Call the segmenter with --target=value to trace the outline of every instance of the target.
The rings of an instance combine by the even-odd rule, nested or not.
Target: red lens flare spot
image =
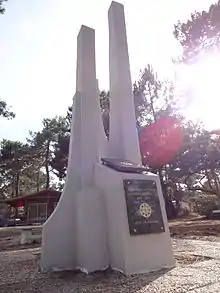
[[[183,135],[178,119],[175,117],[162,117],[150,125],[143,128],[140,133],[140,148],[142,156],[143,164],[148,165],[152,167],[157,167],[161,166],[170,162],[182,145],[183,139]]]

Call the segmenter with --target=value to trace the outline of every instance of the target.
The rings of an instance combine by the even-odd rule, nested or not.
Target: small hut
[[[45,189],[34,193],[23,195],[3,200],[2,202],[7,204],[12,207],[16,209],[23,207],[24,213],[24,220],[28,222],[42,222],[46,220],[51,214],[54,210],[60,198],[61,194],[61,192],[51,189]]]

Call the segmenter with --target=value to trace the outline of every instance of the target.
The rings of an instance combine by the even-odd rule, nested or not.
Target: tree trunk
[[[49,165],[49,154],[50,142],[49,139],[46,147],[46,150],[45,166],[46,176],[46,183],[45,187],[47,190],[50,186],[50,180]]]
[[[217,178],[217,176],[214,170],[211,170],[213,176],[215,187],[216,193],[219,197],[220,195],[219,184]]]
[[[175,219],[177,217],[177,213],[173,203],[171,199],[168,195],[165,187],[163,183],[161,181],[162,188],[165,204],[165,206],[168,220],[169,219]]]
[[[167,189],[165,184],[164,183],[162,175],[161,169],[159,169],[158,172],[161,184],[161,186],[165,203],[165,206],[168,219],[173,219],[177,217],[177,215],[176,210],[172,201],[167,192]]]
[[[207,168],[206,167],[205,172],[208,182],[210,190],[212,190],[212,186],[211,181]]]
[[[20,174],[19,171],[16,175],[15,182],[15,196],[19,196],[19,184]],[[18,209],[19,208],[15,207],[15,219],[18,218]]]
[[[39,187],[40,175],[40,170],[38,170],[37,175],[37,182],[36,191],[38,192],[39,191]]]
[[[15,196],[18,196],[20,192],[19,191],[19,184],[20,174],[19,171],[16,175],[15,184]]]

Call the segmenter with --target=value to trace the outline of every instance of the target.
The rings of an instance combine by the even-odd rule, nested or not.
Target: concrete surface
[[[126,274],[156,270],[173,265],[173,257],[163,199],[160,184],[156,175],[150,175],[124,174],[114,171],[114,175],[110,177],[113,173],[107,167],[103,167],[103,175],[101,169],[95,173],[95,167],[100,160],[101,151],[104,153],[104,133],[101,127],[101,114],[98,101],[98,83],[96,78],[95,31],[91,27],[82,26],[77,39],[77,55],[76,92],[73,109],[67,173],[65,185],[59,202],[54,212],[43,226],[42,237],[41,269],[43,272],[63,270],[72,270],[79,268],[83,271],[92,272],[102,269],[110,264],[113,268],[121,270]],[[108,15],[109,19],[109,62],[110,84],[110,135],[108,151],[113,158],[127,160],[137,164],[141,164],[141,158],[137,131],[128,52],[124,8],[122,4],[113,1],[110,7]],[[136,237],[131,237],[128,230],[128,222],[123,185],[123,179],[140,178],[148,180],[149,176],[154,178],[157,185],[166,232],[155,235],[144,235]],[[108,217],[104,210],[104,205],[108,211]],[[163,245],[162,251],[159,244]],[[114,212],[113,207],[117,207]]]
[[[0,227],[0,238],[7,237],[15,236],[16,235],[20,235],[22,230],[31,227],[33,230],[33,234],[40,234],[42,230],[42,225],[37,225],[29,226],[25,225],[27,226],[22,226],[6,227]]]
[[[171,242],[170,235],[163,196],[158,176],[152,173],[146,174],[121,173],[98,163],[95,169],[96,184],[103,192],[106,205],[107,227],[108,244],[110,257],[110,263],[111,267],[124,273],[124,274],[143,273],[159,270],[163,268],[174,267],[174,261]],[[124,188],[123,184],[123,180],[132,180],[130,179],[141,180],[152,180],[156,183],[158,194],[165,230],[163,233],[152,233],[145,235],[141,235],[131,236],[129,230],[127,211]]]
[[[54,212],[43,226],[42,235],[42,252],[41,267],[42,271],[61,270],[80,268],[89,272],[101,269],[108,264],[105,241],[103,236],[106,230],[100,223],[104,223],[103,213],[99,208],[99,202],[96,202],[99,193],[94,184],[94,166],[99,160],[100,149],[98,145],[101,140],[101,134],[105,134],[98,125],[101,121],[101,112],[97,101],[98,97],[97,94],[98,88],[96,76],[95,43],[95,30],[89,27],[82,26],[77,39],[77,59],[76,82],[76,94],[74,99],[74,103],[71,127],[71,133],[66,181],[60,200]]]
[[[124,7],[122,4],[112,1],[108,14],[109,28],[109,66],[110,88],[110,121],[109,144],[109,148],[111,157],[127,160],[137,164],[142,164],[141,159],[138,135],[136,125],[136,121],[132,86],[130,69],[128,49],[125,20]]]

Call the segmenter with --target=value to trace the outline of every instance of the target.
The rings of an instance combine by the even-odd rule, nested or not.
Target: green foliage
[[[7,106],[7,103],[4,101],[0,99],[0,117],[4,117],[5,118],[10,119],[15,117],[15,115],[12,111],[11,112]]]
[[[58,131],[57,134],[58,134],[56,142],[54,144],[54,148],[53,157],[50,164],[54,174],[61,180],[65,178],[66,174],[68,158],[69,147],[70,133],[71,124],[72,116],[72,107],[70,106],[67,111],[66,118],[66,124],[64,128],[67,131]],[[107,137],[108,137],[109,133],[109,113],[110,107],[109,96],[109,92],[104,91],[100,91],[100,109],[102,113],[103,126]]]
[[[15,115],[11,110],[10,112],[7,106],[7,103],[1,99],[0,100],[0,117],[4,117],[5,118],[10,119],[15,117]],[[0,14],[3,14],[5,10],[2,6],[3,2],[5,2],[8,0],[0,0]]]
[[[109,91],[101,91],[99,95],[100,99],[100,108],[102,113],[102,117],[104,129],[107,137],[109,136],[109,123],[110,117],[109,119],[110,107],[110,102],[109,97],[110,99],[110,95]],[[70,130],[70,125],[72,117],[72,106],[68,107],[66,118],[68,122],[69,126],[69,132]]]
[[[158,120],[161,116],[177,114],[178,110],[178,101],[174,94],[174,84],[169,80],[163,80],[159,79],[157,74],[151,65],[147,65],[147,66],[142,72],[141,70],[141,75],[138,81],[134,83],[133,89],[135,108],[137,121],[139,126],[148,125]]]
[[[220,196],[220,183],[219,179],[220,169],[220,136],[211,133],[205,130],[202,124],[195,124],[191,121],[187,121],[182,115],[178,108],[179,101],[174,94],[174,87],[172,83],[168,81],[160,81],[149,65],[143,72],[139,81],[134,84],[134,95],[137,119],[140,125],[149,125],[157,120],[164,115],[178,117],[179,122],[183,133],[183,141],[181,147],[171,161],[167,164],[155,169],[150,170],[159,174],[161,180],[166,203],[169,207],[171,206],[170,199],[176,200],[176,196],[182,189],[184,185],[184,190],[195,191],[201,191],[209,195],[215,195]]]
[[[209,50],[214,49],[219,46],[220,38],[220,0],[216,3],[211,5],[208,11],[196,12],[192,13],[190,18],[187,22],[183,23],[179,21],[174,27],[174,36],[180,43],[183,48],[183,61],[188,62],[194,60],[198,56],[200,52],[211,51]]]
[[[163,116],[174,116],[178,118],[183,133],[184,138],[182,146],[171,161],[167,164],[151,170],[160,176],[167,211],[169,219],[175,215],[175,210],[171,200],[181,203],[180,195],[184,186],[184,191],[201,191],[209,197],[220,196],[220,184],[219,180],[220,172],[220,136],[211,133],[205,130],[201,124],[194,124],[183,117],[179,108],[179,102],[174,92],[174,85],[171,81],[159,79],[152,66],[148,65],[141,73],[140,79],[134,83],[133,90],[137,124],[138,130],[155,122]],[[70,132],[72,116],[72,107],[68,107],[66,116],[62,117],[58,116],[50,119],[44,119],[42,123],[42,129],[37,132],[30,132],[30,136],[25,143],[15,142],[3,140],[1,144],[0,165],[0,194],[4,196],[13,196],[24,193],[43,188],[53,187],[60,190],[63,188],[63,181],[66,175],[69,147]],[[109,92],[103,91],[100,94],[100,111],[102,111],[103,124],[107,138],[109,134],[110,115],[110,101]],[[197,211],[201,213],[201,207],[204,202],[199,199],[202,204],[197,204]],[[61,182],[51,182],[54,174]],[[7,104],[3,104],[5,110]]]
[[[12,196],[12,197],[24,192],[28,189],[35,188],[40,189],[40,179],[42,176],[40,171],[37,167],[32,157],[32,151],[29,145],[17,141],[3,140],[0,146],[0,193],[2,197]]]
[[[194,207],[194,211],[200,215],[208,217],[210,216],[213,210],[220,209],[220,201],[218,196],[214,195],[203,194],[199,194],[192,198],[192,200]]]
[[[178,117],[180,121],[183,121],[183,118],[179,110],[178,105],[178,100],[174,93],[174,84],[169,80],[161,80],[156,73],[151,65],[148,65],[141,73],[140,79],[134,83],[133,89],[135,109],[136,113],[137,125],[138,129],[141,129],[141,127],[146,127],[155,122],[159,119],[164,116],[174,116]],[[169,194],[168,189],[176,189],[176,183],[172,184],[169,174],[172,167],[170,165],[166,165],[155,169],[151,168],[151,171],[158,174],[161,180],[162,186],[168,217],[172,218],[176,216],[176,214],[171,198]],[[140,133],[141,136],[141,130]]]
[[[184,130],[185,132],[183,145],[181,149],[173,160],[174,161],[170,162],[169,177],[172,182],[177,182],[185,184],[189,190],[199,190],[203,192],[203,193],[220,195],[219,189],[220,185],[219,182],[220,160],[220,140],[218,136],[214,136],[209,132],[204,130],[201,125],[195,125],[192,123],[187,123]]]
[[[51,177],[50,174],[53,170],[54,167],[61,168],[57,164],[57,159],[54,159],[54,149],[59,141],[61,136],[65,136],[69,129],[69,123],[65,117],[57,117],[50,119],[43,119],[43,129],[40,131],[35,133],[31,132],[30,133],[31,138],[27,140],[32,147],[34,154],[34,156],[38,162],[39,166],[45,168],[46,178],[45,188],[50,188],[50,181]]]
[[[0,14],[2,14],[6,11],[5,10],[2,6],[3,2],[6,2],[8,0],[0,0]]]
[[[58,139],[54,146],[54,150],[53,157],[51,161],[51,167],[53,168],[53,172],[59,179],[60,180],[64,179],[66,175],[68,159],[69,146],[70,134],[68,133],[64,134],[59,134]]]
[[[174,95],[174,86],[172,82],[168,80],[160,80],[154,71],[152,66],[148,65],[141,74],[139,81],[135,83],[133,88],[135,107],[138,129],[144,125],[148,125],[158,120],[162,115],[177,115],[181,117],[178,107],[178,101]],[[60,180],[64,179],[66,175],[67,164],[69,147],[70,127],[72,116],[72,108],[69,107],[66,115],[67,127],[67,131],[65,132],[60,131],[56,132],[58,135],[57,139],[53,140],[53,147],[51,150],[51,155],[49,160],[52,171]],[[109,122],[110,105],[109,92],[103,91],[100,94],[100,107],[102,112],[103,124],[107,138],[109,134],[109,128],[110,120]],[[167,194],[166,185],[169,180],[168,176],[162,176],[161,174],[161,178],[164,182],[163,186],[166,199],[166,206],[172,206],[172,202]],[[153,170],[151,171],[158,172],[164,171],[167,175],[167,170],[163,169],[159,170]],[[172,214],[173,207],[170,208]],[[53,134],[54,130],[52,130]]]
[[[179,217],[184,217],[182,218],[189,216],[191,212],[190,207],[186,205],[182,205],[184,206],[181,206],[179,211],[178,214]]]

